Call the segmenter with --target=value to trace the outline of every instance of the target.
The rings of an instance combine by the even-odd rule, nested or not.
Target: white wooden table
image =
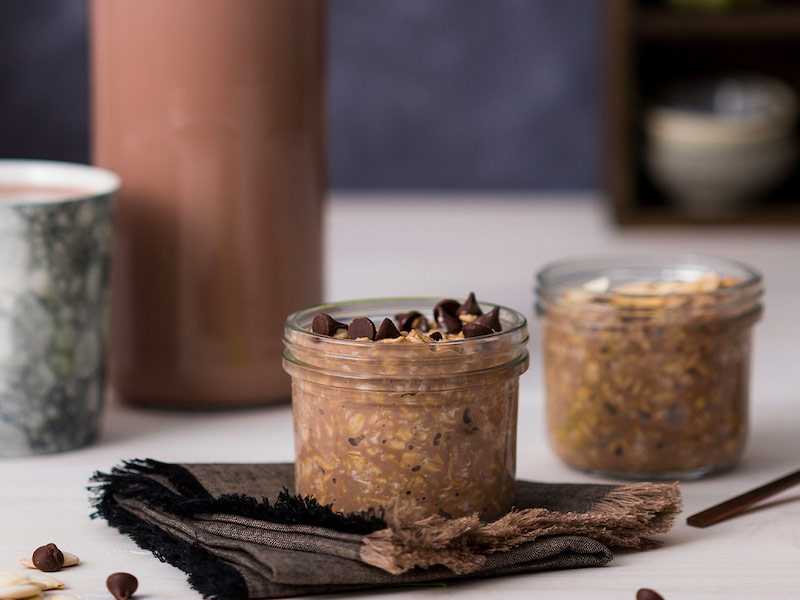
[[[800,490],[789,490],[771,500],[770,506],[703,530],[685,526],[686,515],[800,466],[800,232],[796,229],[640,229],[620,231],[609,222],[600,200],[592,195],[539,196],[498,194],[398,195],[392,198],[338,194],[330,204],[327,219],[326,256],[326,295],[329,300],[397,295],[463,296],[474,289],[479,299],[501,303],[531,315],[533,273],[547,261],[568,255],[601,252],[702,252],[734,257],[760,267],[766,279],[765,317],[756,329],[752,397],[751,439],[743,462],[734,472],[683,485],[685,512],[661,549],[644,553],[620,553],[607,567],[543,573],[452,584],[448,588],[391,593],[404,599],[485,598],[633,599],[638,587],[653,587],[667,599],[800,598]],[[101,521],[91,521],[86,484],[93,470],[107,470],[124,459],[151,457],[166,461],[288,461],[292,459],[291,415],[288,406],[233,412],[192,413],[133,409],[109,403],[101,440],[91,448],[58,455],[0,460],[0,569],[14,569],[19,556],[50,540],[81,557],[84,565],[58,573],[72,593],[91,600],[110,599],[103,582],[112,571],[126,570],[140,577],[140,598],[200,598],[187,586],[183,572],[160,562]],[[543,481],[598,481],[562,465],[547,448],[544,433],[537,323],[532,321],[531,369],[521,380],[518,461],[518,476]],[[361,599],[386,598],[386,593],[361,593]]]

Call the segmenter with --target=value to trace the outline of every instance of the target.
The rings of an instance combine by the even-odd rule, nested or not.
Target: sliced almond
[[[80,560],[78,556],[73,554],[62,550],[64,558],[64,567],[73,566],[79,564]]]
[[[39,586],[32,583],[24,583],[0,587],[0,599],[7,600],[16,600],[34,597],[40,595],[41,589]]]
[[[26,574],[19,573],[10,571],[0,571],[0,588],[20,584],[29,583],[29,579]]]
[[[39,586],[44,591],[63,588],[65,584],[63,582],[48,575],[37,571],[29,574],[27,577],[31,582]]]
[[[77,597],[69,594],[57,593],[53,595],[48,595],[48,600],[81,600]]]
[[[76,565],[82,560],[70,552],[65,552],[62,550],[61,552],[64,556],[64,567],[71,567]],[[36,567],[33,563],[33,558],[30,556],[24,556],[19,559],[19,564],[30,569],[36,569]],[[0,596],[0,600],[4,600],[2,596]]]
[[[595,293],[604,293],[608,292],[611,284],[610,278],[603,276],[583,283],[580,287],[584,290]]]

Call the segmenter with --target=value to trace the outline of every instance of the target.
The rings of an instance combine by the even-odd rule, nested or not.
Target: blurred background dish
[[[655,183],[687,212],[709,216],[739,209],[777,186],[789,175],[796,159],[796,144],[793,131],[797,118],[798,96],[789,86],[774,78],[753,74],[734,74],[694,79],[669,87],[645,113],[644,126],[646,140],[645,161]]]

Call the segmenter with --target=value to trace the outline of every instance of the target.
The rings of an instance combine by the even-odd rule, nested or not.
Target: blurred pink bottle
[[[91,0],[93,157],[96,164],[117,172],[124,180],[118,207],[118,239],[115,256],[111,364],[111,391],[126,402],[219,407],[279,402],[289,399],[289,380],[281,369],[282,323],[289,312],[321,302],[321,207],[325,184],[323,90],[324,9],[322,0]]]

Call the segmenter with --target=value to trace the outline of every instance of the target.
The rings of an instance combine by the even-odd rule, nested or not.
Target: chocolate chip
[[[411,470],[412,472],[416,472],[420,470],[421,469],[421,465],[415,465]]]
[[[32,562],[37,569],[44,572],[55,572],[60,570],[64,564],[64,557],[62,551],[53,543],[49,543],[36,549],[32,555]]]
[[[433,441],[433,445],[436,446],[438,446],[442,435],[439,431],[434,437]]]
[[[364,439],[365,435],[360,435],[357,437],[350,437],[348,438],[348,442],[353,446],[358,446],[360,442]]]
[[[499,307],[495,306],[490,312],[475,319],[474,323],[482,326],[491,328],[493,331],[498,332],[502,331],[502,327],[499,318]]]
[[[658,593],[651,589],[646,588],[642,588],[637,591],[636,596],[636,600],[664,600],[662,596]]]
[[[110,575],[107,579],[106,584],[107,588],[116,600],[128,600],[136,591],[138,587],[138,581],[136,577],[128,573],[122,572],[118,572]]]
[[[348,331],[350,339],[367,338],[371,340],[375,340],[376,330],[374,324],[368,317],[358,317],[353,319],[348,328]]]
[[[384,319],[379,327],[375,336],[375,340],[388,339],[394,339],[402,336],[401,335],[394,323],[389,318],[384,318]]]
[[[333,336],[339,328],[343,328],[347,329],[348,326],[335,320],[329,315],[325,313],[318,313],[314,318],[312,324],[312,332],[320,335]]]
[[[468,408],[464,410],[462,418],[464,424],[468,424],[472,423],[472,419],[469,413],[469,408]]]
[[[446,333],[457,333],[461,331],[461,321],[455,316],[460,306],[457,301],[450,299],[444,299],[435,306],[433,311],[434,317],[442,331]]]
[[[444,313],[455,316],[461,305],[456,300],[450,299],[444,299],[437,303],[433,310],[434,319],[440,322],[441,315]]]
[[[469,322],[463,324],[463,328],[462,328],[465,338],[472,338],[482,336],[489,335],[493,333],[492,329],[477,323],[467,323]]]
[[[460,306],[456,312],[456,316],[467,315],[474,315],[479,316],[483,314],[476,300],[474,292],[470,292],[469,296],[464,304]]]
[[[430,327],[427,318],[417,311],[409,311],[411,312],[396,314],[395,318],[398,322],[398,327],[400,331],[406,331],[410,332],[413,329],[417,329],[423,332],[429,331]]]
[[[441,341],[443,338],[441,332],[436,331],[438,332],[433,332],[430,336],[433,340],[437,341]]]
[[[416,311],[411,311],[406,313],[399,313],[395,315],[395,319],[397,323],[399,330],[404,331],[410,331],[409,327],[413,321],[417,316],[422,316]]]

